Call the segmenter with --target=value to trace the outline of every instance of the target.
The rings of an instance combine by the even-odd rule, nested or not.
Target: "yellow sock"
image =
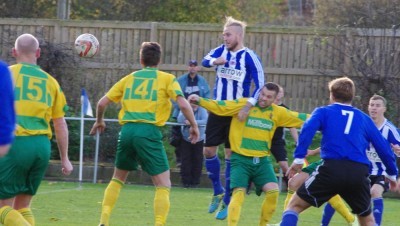
[[[342,199],[339,195],[335,195],[335,196],[331,198],[328,202],[339,214],[343,216],[348,223],[350,223],[354,222],[355,218],[354,220],[355,217],[350,211],[347,207]]]
[[[154,201],[154,205],[155,225],[158,226],[164,226],[166,222],[167,216],[169,212],[170,206],[169,193],[170,195],[170,188],[164,187],[156,187],[156,191]]]
[[[286,198],[284,202],[284,208],[283,210],[285,211],[288,205],[290,200],[295,192],[295,191],[288,189]]]
[[[244,199],[245,193],[246,192],[242,189],[236,189],[233,193],[228,208],[228,226],[236,226],[238,223],[240,217],[241,209]]]
[[[5,206],[0,209],[0,223],[4,225],[5,226],[30,226],[30,225],[19,212],[15,210],[9,206]]]
[[[265,198],[262,205],[262,208],[260,220],[260,226],[265,226],[271,219],[276,209],[278,201],[279,194],[279,190],[277,189],[273,189],[266,192]]]
[[[112,211],[116,203],[120,193],[120,191],[124,183],[124,182],[121,181],[115,178],[112,178],[104,193],[104,196],[102,204],[102,211],[101,215],[100,224],[104,224],[102,225],[107,226],[109,225],[109,219]]]
[[[35,226],[35,219],[33,214],[30,208],[21,208],[23,209],[19,209],[18,212],[23,216],[26,221],[30,223],[31,226]]]

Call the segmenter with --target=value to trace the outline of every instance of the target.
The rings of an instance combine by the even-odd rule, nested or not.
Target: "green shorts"
[[[272,182],[277,184],[277,178],[274,171],[272,166],[270,157],[249,157],[245,156],[232,152],[231,159],[231,164],[230,185],[231,189],[237,188],[239,187],[246,188],[250,182],[253,182],[256,187],[256,194],[259,195],[262,193],[262,189],[265,184]]]
[[[51,150],[50,141],[46,135],[41,135],[37,136],[17,136],[12,144],[8,154],[2,158],[0,158],[0,199],[6,199],[11,198],[19,194],[24,194],[35,195],[48,166]]]
[[[302,171],[311,175],[314,171],[316,171],[317,168],[323,163],[323,159],[319,160],[310,164],[306,167],[303,168]]]
[[[169,165],[165,150],[162,141],[162,134],[158,126],[146,123],[127,123],[122,126],[119,136],[116,157],[115,164],[118,169],[131,171],[132,170],[137,170],[139,163],[143,170],[152,176],[157,175],[166,171],[169,170]]]

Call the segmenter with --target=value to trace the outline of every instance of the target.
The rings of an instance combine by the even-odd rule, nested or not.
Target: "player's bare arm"
[[[178,96],[176,101],[181,111],[185,117],[190,123],[190,128],[189,130],[190,134],[189,138],[193,144],[197,143],[197,142],[199,139],[200,135],[197,123],[194,116],[192,108],[189,103],[184,97],[180,96]]]
[[[96,114],[96,121],[92,127],[91,132],[90,130],[90,135],[95,135],[98,130],[99,133],[103,133],[106,127],[106,125],[103,119],[104,119],[104,113],[109,103],[110,105],[111,101],[108,97],[104,96],[99,100],[99,101],[97,105]]]
[[[68,135],[68,128],[64,117],[60,117],[62,118],[57,118],[53,119],[53,122],[57,144],[59,151],[62,166],[61,170],[64,175],[69,175],[73,171],[73,167],[69,159],[68,154],[68,142],[69,144]]]

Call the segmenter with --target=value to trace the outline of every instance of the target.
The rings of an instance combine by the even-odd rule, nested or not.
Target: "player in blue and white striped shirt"
[[[223,32],[223,36],[224,44],[210,51],[203,59],[202,64],[205,67],[211,67],[215,66],[216,74],[215,85],[213,90],[214,100],[233,100],[244,97],[256,97],[256,93],[265,83],[263,66],[257,55],[243,44],[246,24],[244,22],[236,20],[231,17],[227,17]],[[218,207],[223,197],[223,202],[220,209],[216,215],[216,219],[225,219],[227,215],[227,206],[230,200],[230,155],[231,151],[228,136],[230,124],[232,117],[220,116],[210,114],[207,122],[204,154],[206,158],[205,164],[209,177],[213,183],[214,194],[209,209],[209,213],[214,212]],[[217,154],[217,146],[225,142],[225,156],[226,168],[225,173],[226,183],[226,189],[223,188],[219,177],[220,173],[220,164]],[[239,113],[239,118],[243,120],[246,117],[251,106],[255,105],[256,99],[250,98],[249,102],[245,108]],[[251,84],[252,80],[254,83],[254,92],[250,94]]]
[[[281,226],[290,226],[297,225],[298,214],[311,206],[319,207],[338,193],[349,205],[354,213],[358,215],[360,225],[375,225],[371,210],[371,201],[369,171],[369,160],[365,151],[371,142],[374,146],[378,155],[386,167],[387,177],[390,182],[390,188],[394,190],[398,189],[396,179],[398,171],[396,165],[395,158],[390,146],[379,131],[369,116],[351,105],[355,92],[354,82],[348,78],[339,78],[329,82],[330,99],[333,104],[323,107],[317,108],[303,126],[294,155],[295,159],[289,170],[291,175],[298,172],[301,168],[309,146],[317,130],[321,131],[322,135],[321,146],[321,157],[325,162],[318,168],[296,192],[283,214]]]

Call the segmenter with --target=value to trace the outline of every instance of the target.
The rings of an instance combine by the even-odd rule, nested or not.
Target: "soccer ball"
[[[93,57],[99,50],[99,42],[95,36],[91,34],[87,33],[86,33],[78,36],[75,41],[75,48],[80,57]]]

